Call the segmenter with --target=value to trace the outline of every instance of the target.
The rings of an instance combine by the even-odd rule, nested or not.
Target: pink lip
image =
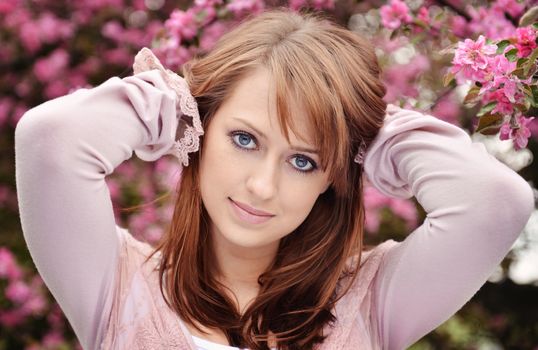
[[[254,215],[263,216],[274,216],[273,214],[259,210],[258,210],[243,203],[236,201],[231,200],[233,202],[242,209]]]
[[[259,210],[255,209],[243,203],[237,202],[230,199],[231,204],[235,212],[239,218],[247,222],[255,224],[263,223],[273,217],[275,215]]]

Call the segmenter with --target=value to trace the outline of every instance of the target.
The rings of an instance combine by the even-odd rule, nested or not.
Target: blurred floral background
[[[179,72],[181,65],[192,57],[207,52],[221,35],[244,17],[274,6],[286,6],[298,11],[322,10],[343,25],[368,37],[376,46],[388,92],[385,98],[387,102],[425,112],[467,130],[475,142],[483,142],[490,153],[523,176],[535,189],[538,179],[538,165],[533,160],[538,140],[538,121],[537,50],[538,9],[536,0],[461,1],[457,0],[423,1],[292,0],[288,1],[230,0],[167,1],[163,0],[94,0],[78,1],[56,0],[0,0],[0,349],[81,349],[74,334],[57,304],[38,275],[24,242],[19,220],[14,171],[14,128],[25,111],[47,100],[67,94],[79,88],[96,86],[113,76],[125,77],[131,74],[134,55],[143,47],[150,47],[166,67]],[[453,317],[415,344],[411,349],[538,349],[538,211],[535,211],[509,254],[481,290]],[[113,175],[107,178],[118,223],[139,238],[153,243],[161,236],[172,215],[173,188],[182,170],[172,156],[148,163],[134,157],[119,166]],[[401,200],[385,197],[369,186],[365,190],[367,243],[376,244],[390,238],[401,241],[425,219],[425,213],[415,199]]]

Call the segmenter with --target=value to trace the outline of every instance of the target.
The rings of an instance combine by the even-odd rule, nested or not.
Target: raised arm
[[[25,240],[38,271],[66,315],[83,347],[87,349],[95,349],[110,306],[109,295],[118,254],[118,241],[110,194],[104,178],[134,152],[144,161],[153,161],[166,154],[173,154],[178,121],[178,103],[181,99],[165,80],[167,75],[158,70],[150,70],[122,79],[115,77],[92,89],[81,89],[73,93],[44,103],[30,110],[22,117],[15,131],[16,179],[21,221]]]
[[[534,207],[533,191],[522,177],[489,154],[481,143],[473,143],[470,137],[460,128],[431,116],[389,105],[384,126],[368,151],[365,160],[365,171],[372,185],[386,195],[401,198],[410,198],[414,195],[427,213],[424,223],[410,234],[404,241],[386,254],[374,286],[376,298],[376,323],[379,328],[383,349],[401,350],[409,346],[448,319],[470,299],[486,281],[507,253],[525,225]]]

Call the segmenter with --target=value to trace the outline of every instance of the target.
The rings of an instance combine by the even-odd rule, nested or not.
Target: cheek
[[[203,198],[209,198],[216,194],[215,189],[226,191],[229,190],[230,184],[237,182],[238,173],[237,169],[241,167],[237,164],[237,159],[233,156],[233,152],[230,152],[229,146],[224,138],[210,137],[204,142],[200,168],[200,184]]]
[[[290,224],[297,226],[305,220],[315,203],[319,195],[315,190],[316,185],[306,179],[301,182],[299,180],[289,184],[281,193],[280,203],[282,203],[283,211],[290,222]]]

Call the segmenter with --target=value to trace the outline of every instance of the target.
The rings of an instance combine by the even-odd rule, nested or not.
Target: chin
[[[225,225],[228,226],[221,229],[211,230],[213,235],[219,235],[219,237],[213,237],[217,242],[223,240],[230,244],[235,246],[240,249],[243,248],[253,249],[269,247],[279,243],[280,238],[268,239],[266,234],[262,230],[252,229],[249,230],[230,225],[231,226]]]

